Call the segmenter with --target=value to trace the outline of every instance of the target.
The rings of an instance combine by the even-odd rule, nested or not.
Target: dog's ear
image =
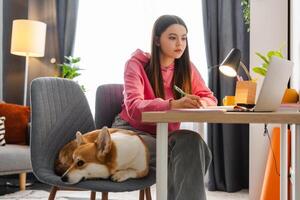
[[[86,143],[80,131],[77,131],[76,134],[76,138],[77,146],[78,146],[82,145]]]
[[[111,137],[109,131],[107,127],[103,127],[99,133],[96,141],[97,149],[98,150],[97,157],[105,156],[106,154],[110,152],[111,148]]]

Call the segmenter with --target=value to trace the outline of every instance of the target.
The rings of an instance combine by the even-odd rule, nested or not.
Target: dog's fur
[[[110,178],[114,181],[121,182],[131,178],[138,178],[146,176],[149,170],[149,152],[147,147],[141,137],[140,137],[133,131],[103,127],[102,129],[96,130],[83,135],[79,132],[76,133],[76,139],[65,145],[60,151],[55,164],[55,171],[58,175],[62,176],[60,180],[73,184],[85,179],[100,178]]]

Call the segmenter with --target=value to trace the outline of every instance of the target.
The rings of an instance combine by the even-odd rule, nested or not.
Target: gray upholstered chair
[[[67,184],[61,181],[60,177],[55,174],[54,169],[54,163],[60,149],[68,142],[74,139],[76,131],[80,131],[83,133],[96,129],[95,124],[86,98],[79,85],[73,81],[67,79],[43,77],[33,80],[31,86],[31,118],[32,122],[31,131],[31,159],[33,172],[38,179],[42,182],[53,186],[49,198],[54,200],[57,189],[66,188],[78,190],[82,189],[91,191],[91,199],[95,199],[96,192],[102,192],[102,200],[108,200],[108,192],[118,192],[140,190],[140,199],[144,199],[144,194],[145,188],[149,188],[155,181],[155,172],[151,169],[148,176],[142,179],[132,179],[124,182],[118,183],[107,180],[86,180],[73,185]]]
[[[123,94],[123,88],[124,88],[122,84],[106,84],[98,86],[96,93],[95,110],[95,120],[96,128],[99,129],[103,127],[104,126],[111,127],[114,119],[121,111],[121,106],[123,102],[124,97]],[[140,190],[140,197],[146,195],[146,200],[151,199],[150,186],[155,183],[155,172],[152,168],[151,170],[152,182],[147,188],[141,189]]]
[[[103,84],[105,85],[100,85],[97,89],[96,93],[95,110],[95,120],[96,126],[97,128],[101,128],[104,126],[111,127],[111,126],[116,115],[121,112],[121,106],[123,102],[124,97],[123,96],[123,85],[121,84]]]

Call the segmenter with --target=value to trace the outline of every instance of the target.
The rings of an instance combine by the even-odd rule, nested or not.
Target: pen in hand
[[[174,84],[174,89],[178,92],[183,96],[186,96],[187,94],[177,86],[175,85]]]
[[[174,89],[179,93],[180,93],[182,97],[187,96],[188,96],[188,94],[183,91],[183,90],[178,87],[179,86],[174,85]],[[196,98],[192,96],[194,95],[189,95],[189,97],[190,99],[195,100],[198,102],[200,108],[206,107],[204,106],[203,105],[201,101],[200,100],[196,99],[194,99]],[[197,98],[199,98],[198,96]]]

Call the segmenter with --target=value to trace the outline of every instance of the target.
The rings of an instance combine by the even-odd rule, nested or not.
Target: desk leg
[[[203,140],[206,141],[205,128],[205,123],[200,122],[198,123],[194,123],[193,131],[194,130],[198,130],[199,133]],[[195,126],[198,125],[198,127]]]
[[[288,141],[287,126],[286,124],[282,124],[281,126],[280,139],[280,200],[287,200],[288,177]]]
[[[291,152],[292,158],[291,175],[292,189],[292,200],[295,200],[300,199],[300,193],[299,189],[300,179],[300,175],[299,171],[300,163],[300,125],[296,125],[295,128],[295,132],[292,132],[292,148]]]
[[[157,123],[157,131],[156,152],[156,160],[157,158],[156,165],[156,192],[157,200],[167,200],[167,195],[168,189],[167,185],[168,167],[168,124],[166,123]]]

